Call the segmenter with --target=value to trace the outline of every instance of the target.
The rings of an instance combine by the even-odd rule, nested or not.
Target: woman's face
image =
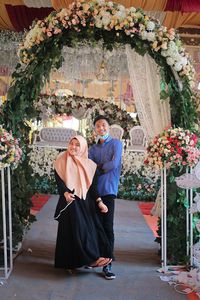
[[[102,136],[108,133],[109,133],[109,127],[110,127],[107,121],[103,119],[98,120],[95,124],[95,131],[98,135]]]
[[[75,156],[79,154],[80,150],[80,144],[78,140],[74,138],[74,139],[71,140],[68,146],[68,151],[70,155]]]

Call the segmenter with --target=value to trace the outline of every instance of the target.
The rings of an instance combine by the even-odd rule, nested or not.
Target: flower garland
[[[75,111],[79,110],[85,112],[85,116],[88,120],[90,125],[92,124],[92,121],[97,114],[105,114],[109,119],[111,124],[115,123],[121,126],[124,130],[124,138],[128,138],[129,131],[132,127],[136,125],[136,121],[124,110],[120,109],[117,105],[100,99],[86,98],[78,96],[69,96],[67,97],[65,96],[47,95],[43,95],[34,102],[34,106],[40,115],[41,119],[46,119],[54,117],[56,115],[65,114],[69,115],[73,115]]]
[[[98,34],[98,29],[109,32],[113,31],[112,42],[120,42],[124,34],[130,39],[129,44],[137,43],[137,39],[146,42],[154,53],[159,53],[165,59],[167,64],[183,78],[189,80],[190,84],[194,85],[194,69],[190,61],[189,55],[185,51],[179,38],[174,29],[169,29],[160,25],[159,21],[149,17],[140,9],[130,8],[126,8],[122,5],[111,2],[107,2],[103,0],[97,0],[89,1],[81,0],[71,4],[68,9],[65,8],[58,12],[53,12],[46,18],[42,21],[38,21],[32,25],[32,29],[28,32],[24,41],[21,45],[18,53],[22,64],[28,64],[35,59],[38,47],[51,38],[57,36],[59,39],[64,31],[72,31],[78,33],[69,38],[71,44],[77,44],[82,32],[86,33],[86,30],[95,39],[95,34]],[[144,48],[143,43],[139,46]]]
[[[24,33],[22,32],[17,32],[9,30],[0,29],[0,45],[10,43],[8,44],[13,43],[22,43],[24,35]]]
[[[198,161],[200,157],[200,150],[196,146],[198,141],[197,136],[188,130],[185,130],[181,128],[170,128],[165,130],[160,134],[155,137],[149,144],[147,148],[148,153],[145,162],[147,164],[155,166],[157,168],[162,168],[165,166],[167,168],[179,166],[191,166],[195,165]]]
[[[19,146],[19,140],[13,137],[11,131],[10,133],[1,127],[0,128],[0,169],[3,168],[4,168],[10,165],[13,167],[11,168],[16,168],[20,160],[22,155],[22,151],[20,147]]]

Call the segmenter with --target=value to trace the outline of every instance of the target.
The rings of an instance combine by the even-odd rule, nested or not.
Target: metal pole
[[[163,224],[164,226],[163,218],[164,214],[163,213],[163,189],[164,191],[163,184],[163,169],[161,169],[161,265],[163,269],[164,265],[164,238],[163,240],[164,231]]]
[[[6,213],[5,196],[5,184],[4,169],[1,169],[1,179],[2,197],[2,208],[3,226],[3,236],[4,254],[4,276],[7,280],[8,277],[8,273],[7,254],[7,239],[6,217]]]
[[[193,265],[193,213],[191,209],[193,204],[193,189],[190,189],[190,267],[194,266]],[[192,175],[193,171],[192,168],[190,168],[190,172]]]
[[[11,198],[11,184],[10,167],[7,167],[7,177],[8,183],[7,181],[8,187],[8,191],[7,189],[8,195],[8,205],[6,205],[5,184],[5,172],[3,167],[1,170],[1,179],[2,199],[2,210],[3,230],[3,248],[4,260],[3,258],[4,263],[3,267],[0,267],[0,270],[3,271],[4,276],[0,278],[4,279],[8,278],[13,268],[13,264],[12,241],[12,219]],[[8,255],[8,239],[9,241],[9,258]],[[8,210],[8,224],[7,223],[7,215],[6,211]],[[7,226],[8,226],[8,230],[7,231]]]
[[[189,201],[189,189],[186,189],[186,197],[187,201],[186,212],[186,252],[188,258],[190,250],[189,235],[189,207],[188,209]],[[186,169],[186,174],[188,174],[188,166]]]
[[[7,167],[7,171],[8,185],[8,208],[9,224],[9,238],[10,254],[10,272],[12,271],[13,267],[13,248],[12,231],[12,213],[11,196],[11,180],[10,171],[10,167]]]
[[[164,189],[163,210],[164,210],[163,214],[164,220],[163,219],[164,223],[163,225],[164,231],[163,241],[164,243],[164,272],[167,271],[167,190],[166,173],[166,167],[164,167]]]

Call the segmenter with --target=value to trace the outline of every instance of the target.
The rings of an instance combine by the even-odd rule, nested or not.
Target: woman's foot
[[[112,259],[108,258],[100,257],[100,258],[95,261],[95,262],[90,265],[92,267],[103,267],[109,264],[110,262],[111,264]]]

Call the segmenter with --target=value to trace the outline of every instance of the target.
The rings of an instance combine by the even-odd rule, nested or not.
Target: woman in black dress
[[[55,254],[55,267],[60,268],[75,269],[86,265],[97,267],[107,265],[111,260],[111,251],[110,246],[103,228],[97,216],[96,209],[100,209],[102,213],[106,213],[108,210],[106,205],[102,201],[97,192],[97,184],[96,165],[92,160],[88,159],[88,149],[86,140],[81,136],[78,135],[71,139],[67,151],[60,153],[55,162],[55,173],[58,190],[60,197],[56,209],[54,217],[58,222],[58,229]]]

